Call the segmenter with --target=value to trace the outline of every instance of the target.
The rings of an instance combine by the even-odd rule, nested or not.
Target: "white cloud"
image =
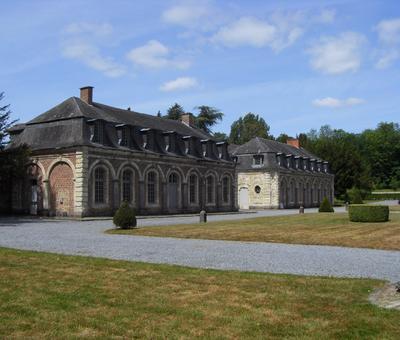
[[[100,23],[78,22],[80,23],[75,22],[68,25],[65,29],[65,33],[70,34],[78,34],[80,35],[86,33],[97,36],[105,36],[110,35],[113,31],[113,26],[108,23]]]
[[[379,69],[383,69],[387,68],[393,64],[396,60],[400,59],[400,52],[397,50],[389,50],[391,51],[386,51],[382,52],[380,57],[376,64],[376,67]]]
[[[127,54],[127,58],[134,63],[138,65],[150,68],[161,68],[170,66],[181,69],[185,69],[190,66],[190,62],[183,60],[174,59],[168,58],[170,52],[168,48],[157,40],[150,40],[144,45],[133,49]]]
[[[69,41],[64,44],[62,52],[64,57],[77,60],[83,63],[89,67],[96,70],[101,72],[107,76],[112,77],[117,77],[121,76],[126,73],[124,67],[115,62],[112,58],[108,57],[104,57],[100,55],[99,49],[95,46],[83,41]]]
[[[195,78],[191,77],[180,77],[176,79],[165,83],[160,87],[160,90],[165,92],[169,92],[189,89],[197,86],[198,84],[197,80]]]
[[[378,31],[379,38],[383,43],[390,44],[396,44],[400,43],[400,18],[389,20],[384,20],[379,23],[376,27],[377,33]]]
[[[327,24],[333,23],[335,19],[336,15],[336,10],[332,9],[323,9],[320,13],[315,19],[315,21],[320,23]]]
[[[375,28],[378,33],[379,40],[381,44],[380,50],[378,50],[379,59],[376,64],[377,69],[383,69],[387,68],[393,64],[396,60],[400,59],[400,18],[396,19],[384,20],[380,22]]]
[[[345,99],[340,99],[329,97],[325,97],[327,98],[316,99],[312,102],[314,106],[334,108],[347,107],[363,104],[366,101],[360,98],[352,97]]]
[[[211,13],[209,13],[209,9],[206,4],[192,3],[184,3],[186,4],[177,5],[170,8],[163,12],[162,17],[163,20],[168,23],[174,24],[191,27],[194,25],[198,24],[199,20],[204,18]]]
[[[353,72],[358,70],[361,64],[361,48],[366,40],[364,36],[360,34],[352,32],[346,32],[336,37],[323,37],[308,50],[308,52],[311,56],[311,66],[315,69],[323,73],[330,74],[338,74],[352,71]]]
[[[291,18],[277,14],[268,22],[252,17],[243,17],[222,28],[212,37],[212,41],[218,43],[222,44],[228,47],[249,46],[260,48],[263,47],[268,46],[274,50],[278,51],[294,43],[302,34],[303,30],[292,22]]]

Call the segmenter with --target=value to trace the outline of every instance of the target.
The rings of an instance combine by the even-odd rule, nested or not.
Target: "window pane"
[[[147,197],[148,203],[152,204],[156,203],[156,176],[154,172],[149,172],[147,178]]]
[[[123,197],[123,201],[130,202],[132,201],[132,177],[132,172],[129,170],[125,170],[123,173],[123,184],[122,189]]]
[[[95,171],[95,203],[104,203],[105,201],[104,187],[105,177],[105,170],[102,168],[97,168]]]
[[[197,201],[197,177],[196,175],[192,175],[190,176],[189,194],[190,203],[196,203]]]

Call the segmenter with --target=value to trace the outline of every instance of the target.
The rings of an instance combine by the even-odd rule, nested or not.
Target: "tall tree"
[[[243,117],[241,117],[232,124],[229,139],[231,143],[236,144],[243,144],[249,141],[254,137],[271,138],[269,134],[270,127],[263,118],[256,114],[252,113],[248,113]]]
[[[165,115],[164,118],[175,120],[179,120],[181,117],[185,112],[182,106],[177,103],[176,103],[170,107],[167,111],[166,117]]]
[[[25,146],[21,146],[17,148],[5,148],[9,142],[7,129],[16,122],[10,120],[11,112],[8,105],[5,105],[0,107],[0,192],[2,193],[0,196],[0,210],[8,211],[11,203],[11,195],[13,182],[18,179],[21,179],[25,174],[25,166],[28,160],[29,154],[29,149]],[[5,98],[3,91],[0,95],[0,101]]]
[[[307,137],[307,147],[309,151],[329,162],[332,171],[335,175],[335,191],[336,195],[344,195],[347,189],[354,187],[365,189],[370,189],[370,182],[369,169],[363,161],[362,156],[357,147],[357,136],[346,132],[342,130],[333,130],[330,126],[326,125],[320,128],[319,133],[312,129]]]
[[[213,137],[218,141],[224,141],[228,140],[228,136],[224,133],[220,132],[215,132],[214,134],[213,132]]]
[[[200,129],[208,133],[211,133],[211,127],[212,127],[219,122],[218,121],[222,120],[223,114],[221,111],[213,107],[202,105],[195,108],[199,111],[199,114],[195,118],[196,126]]]

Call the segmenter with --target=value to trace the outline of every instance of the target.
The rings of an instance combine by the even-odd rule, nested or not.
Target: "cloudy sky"
[[[228,133],[232,122],[246,112],[258,113],[268,122],[274,135],[284,132],[293,135],[327,124],[355,132],[375,126],[380,121],[400,121],[400,0],[367,0],[195,1],[156,1],[102,0],[35,1],[1,0],[0,59],[0,90],[7,94],[2,104],[10,103],[15,117],[25,122],[69,97],[79,95],[79,87],[93,85],[95,101],[123,108],[130,107],[136,111],[154,114],[159,110],[164,113],[171,104],[178,102],[188,111],[193,111],[196,105],[213,105],[225,113],[224,121],[214,130]]]

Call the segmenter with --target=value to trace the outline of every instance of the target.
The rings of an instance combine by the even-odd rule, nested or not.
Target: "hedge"
[[[389,220],[389,207],[382,205],[349,205],[349,217],[350,221],[355,222],[385,222]]]
[[[366,198],[368,200],[400,200],[400,193],[396,192],[392,193],[372,193],[367,195]]]

